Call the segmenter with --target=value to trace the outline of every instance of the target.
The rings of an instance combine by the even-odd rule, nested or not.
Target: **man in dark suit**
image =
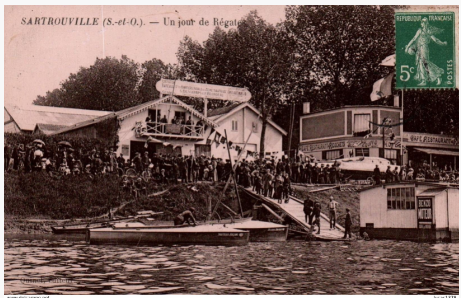
[[[351,231],[352,221],[351,217],[350,210],[346,208],[346,212],[345,227],[345,231],[343,239],[344,238],[345,240],[348,233],[349,237],[350,239],[351,237]]]

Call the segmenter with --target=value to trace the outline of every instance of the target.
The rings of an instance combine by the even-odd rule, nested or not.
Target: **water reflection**
[[[90,246],[76,239],[48,238],[34,240],[9,238],[5,243],[5,294],[154,294],[169,293],[230,294],[404,294],[418,293],[427,294],[459,294],[459,244],[422,244],[410,242],[381,241],[353,242],[347,245],[340,243],[306,242],[290,241],[286,243],[252,243],[245,247],[178,246],[174,247]]]

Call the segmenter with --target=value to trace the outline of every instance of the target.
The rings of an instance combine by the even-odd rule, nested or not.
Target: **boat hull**
[[[249,232],[233,229],[217,228],[205,229],[202,227],[187,227],[189,228],[151,229],[115,229],[109,228],[93,229],[89,229],[87,237],[90,244],[101,245],[101,244],[120,245],[210,245],[240,246],[248,244],[249,238]]]
[[[287,240],[288,232],[288,227],[278,224],[266,222],[258,221],[250,221],[249,222],[230,224],[229,227],[241,230],[248,231],[250,234],[249,242],[282,242]]]

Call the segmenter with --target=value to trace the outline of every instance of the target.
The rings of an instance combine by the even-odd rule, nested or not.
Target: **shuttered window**
[[[342,149],[338,150],[336,150],[324,151],[322,152],[323,154],[322,158],[326,160],[331,160],[339,158],[342,156]]]
[[[370,114],[355,114],[354,117],[354,134],[357,135],[364,135],[370,132],[370,128],[371,116]]]

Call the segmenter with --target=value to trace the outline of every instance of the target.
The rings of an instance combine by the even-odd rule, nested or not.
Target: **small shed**
[[[440,240],[457,241],[459,236],[459,189],[457,185],[450,185],[438,183],[392,183],[364,188],[360,192],[360,233],[366,232],[371,238],[380,239],[425,240],[431,241]]]

